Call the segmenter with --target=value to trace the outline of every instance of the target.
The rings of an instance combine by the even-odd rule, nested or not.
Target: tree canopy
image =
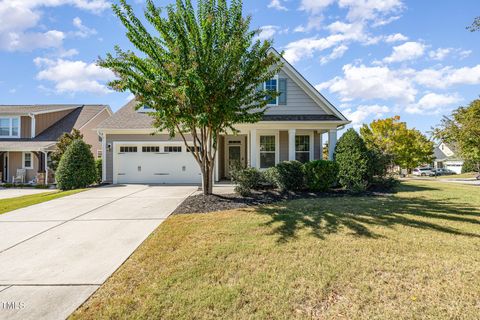
[[[471,26],[470,26],[466,28],[472,32],[480,30],[480,16],[478,17],[476,17],[473,22]]]
[[[403,123],[398,115],[390,118],[375,120],[368,125],[364,124],[360,130],[360,132],[366,144],[369,149],[377,150],[386,155],[391,159],[392,163],[408,170],[412,169],[420,165],[430,163],[433,159],[433,154],[434,144],[426,136],[416,129],[409,129],[404,121]]]
[[[55,147],[54,151],[51,153],[50,158],[49,168],[50,168],[54,171],[56,171],[62,157],[65,152],[70,144],[75,140],[83,140],[83,136],[81,132],[77,129],[73,129],[71,133],[64,133],[58,140]]]
[[[213,171],[219,135],[227,131],[236,132],[235,125],[241,123],[253,123],[259,121],[264,113],[269,97],[275,97],[278,93],[259,89],[259,85],[276,75],[281,66],[278,56],[268,53],[272,42],[255,40],[259,31],[250,30],[250,16],[243,17],[243,5],[241,0],[213,0],[198,0],[196,11],[190,0],[177,0],[175,4],[162,7],[156,6],[152,0],[147,0],[144,13],[148,27],[138,18],[130,5],[124,0],[120,0],[120,5],[112,5],[113,10],[127,30],[126,36],[138,51],[125,51],[115,46],[116,56],[109,54],[98,62],[100,66],[110,69],[119,77],[108,84],[116,91],[129,91],[134,94],[139,107],[145,106],[153,109],[154,125],[160,132],[167,132],[172,136],[180,134],[202,170],[204,194],[211,194]]]
[[[480,99],[476,99],[467,106],[465,107],[460,107],[453,111],[451,115],[443,118],[441,122],[434,130],[434,137],[455,147],[462,157],[467,160],[471,160],[480,164]]]

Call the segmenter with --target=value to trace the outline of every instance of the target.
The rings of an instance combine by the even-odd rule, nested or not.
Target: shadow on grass
[[[396,226],[406,226],[418,229],[435,231],[449,234],[480,238],[480,209],[467,204],[453,203],[448,200],[435,201],[422,198],[400,198],[396,196],[370,196],[363,197],[320,198],[320,199],[284,202],[258,208],[258,213],[268,216],[272,219],[265,224],[275,227],[272,234],[279,235],[278,241],[282,243],[296,238],[299,231],[306,230],[316,237],[323,239],[326,235],[338,232],[341,229],[348,229],[354,236],[373,238],[378,238],[382,236],[371,230],[373,226],[381,226],[392,229]],[[479,232],[473,233],[450,227],[445,221],[457,222],[477,225]],[[404,185],[398,191],[413,191],[412,187],[419,188],[415,186]]]

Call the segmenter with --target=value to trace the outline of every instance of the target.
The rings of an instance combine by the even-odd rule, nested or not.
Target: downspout
[[[102,182],[105,182],[106,180],[106,134],[102,133],[101,131],[97,129],[97,133],[98,135],[102,140]]]

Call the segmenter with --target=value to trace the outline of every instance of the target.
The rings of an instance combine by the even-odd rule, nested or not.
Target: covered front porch
[[[215,181],[230,180],[230,172],[231,168],[236,166],[247,167],[252,167],[263,170],[276,165],[280,162],[294,160],[305,162],[322,159],[328,159],[332,161],[337,140],[337,133],[338,129],[336,125],[299,123],[295,124],[264,123],[258,125],[254,128],[245,127],[240,129],[238,134],[229,134],[220,136],[217,157],[215,176]]]
[[[0,163],[1,167],[0,174],[0,181],[3,183],[28,184],[36,185],[40,184],[45,185],[52,183],[54,179],[52,171],[48,168],[48,155],[50,150],[42,145],[28,145],[22,146],[26,143],[18,142],[14,145],[7,145],[3,142],[4,146],[0,151]]]

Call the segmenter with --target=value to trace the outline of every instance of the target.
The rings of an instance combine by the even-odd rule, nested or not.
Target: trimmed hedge
[[[298,161],[285,161],[278,164],[274,167],[267,170],[265,174],[266,179],[269,183],[283,191],[297,191],[305,188],[305,177],[302,163]]]
[[[370,154],[363,140],[354,129],[348,129],[339,140],[335,149],[335,161],[337,162],[339,169],[339,181],[342,186],[349,190],[357,192],[365,191],[367,189],[372,178],[372,171],[370,163]]]
[[[95,160],[96,174],[96,181],[94,181],[98,184],[102,183],[102,173],[103,169],[102,164],[102,159],[100,158]]]
[[[479,168],[480,160],[476,161],[472,160],[465,160],[463,165],[462,168],[462,173],[479,172]]]
[[[326,191],[330,188],[334,186],[337,181],[339,168],[336,162],[324,160],[315,160],[304,164],[304,169],[306,185],[309,190],[314,191]]]
[[[247,196],[251,195],[251,190],[257,190],[261,189],[264,179],[262,173],[258,169],[249,167],[250,168],[240,168],[232,170],[230,174],[231,174],[232,180],[236,185],[234,190],[238,193],[243,196]]]
[[[59,163],[56,173],[57,186],[62,190],[69,190],[73,189],[84,188],[92,184],[96,181],[97,173],[94,158],[90,150],[90,147],[82,140],[76,139],[68,146]]]

